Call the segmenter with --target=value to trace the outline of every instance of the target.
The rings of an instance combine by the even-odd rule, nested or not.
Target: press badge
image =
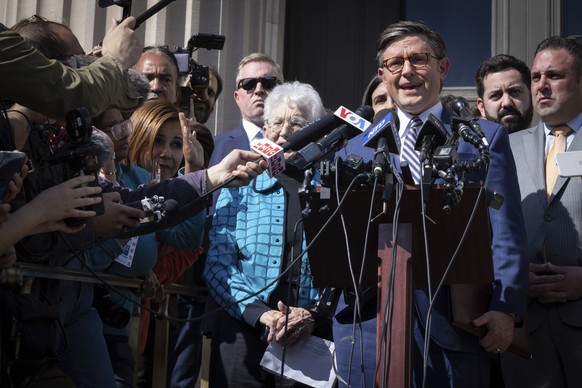
[[[114,260],[124,266],[128,267],[128,268],[132,266],[132,264],[137,244],[139,236],[134,237],[130,238],[123,248],[123,252]]]

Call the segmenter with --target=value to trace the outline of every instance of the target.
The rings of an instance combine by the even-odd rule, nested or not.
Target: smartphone
[[[566,151],[568,152],[557,153],[555,157],[558,169],[558,174],[563,177],[582,177],[582,151]]]
[[[27,158],[26,154],[22,152],[18,151],[0,151],[0,201],[4,196],[8,189],[8,185],[12,179],[13,175],[20,172]]]

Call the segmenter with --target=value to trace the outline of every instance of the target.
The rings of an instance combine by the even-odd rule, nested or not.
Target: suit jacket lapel
[[[530,132],[527,136],[523,136],[523,147],[524,151],[522,155],[525,159],[533,181],[533,187],[538,196],[541,205],[545,208],[548,202],[546,194],[545,175],[545,136],[542,123],[541,122],[536,126],[525,130]],[[541,157],[537,157],[537,155],[541,155]]]

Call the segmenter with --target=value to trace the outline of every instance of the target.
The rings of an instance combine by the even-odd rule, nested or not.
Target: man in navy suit
[[[481,117],[504,125],[511,134],[529,127],[533,116],[533,107],[531,99],[531,79],[529,67],[522,61],[513,56],[506,54],[499,54],[485,60],[479,67],[476,74],[477,106]]]
[[[478,120],[490,147],[491,158],[488,167],[465,175],[465,180],[475,182],[484,181],[488,188],[505,196],[503,206],[498,210],[490,208],[489,213],[492,232],[492,244],[494,275],[493,293],[488,312],[474,320],[473,324],[484,328],[487,334],[481,339],[453,327],[450,322],[448,287],[443,288],[435,298],[432,309],[432,321],[428,335],[430,342],[426,371],[423,370],[423,351],[425,343],[425,331],[429,306],[429,294],[426,288],[415,286],[414,293],[415,306],[414,310],[413,377],[414,385],[420,387],[424,377],[430,387],[489,387],[489,380],[491,356],[507,350],[512,340],[515,322],[525,315],[527,274],[527,263],[523,248],[525,242],[524,229],[517,175],[506,128],[498,124],[483,120]],[[388,26],[382,33],[377,44],[378,73],[387,86],[388,92],[396,107],[400,123],[399,133],[403,142],[417,117],[424,122],[431,113],[440,118],[450,132],[450,116],[440,101],[440,93],[450,65],[442,37],[423,23],[403,21]],[[473,146],[461,140],[458,149],[458,160],[473,161],[480,155]],[[399,164],[399,157],[394,161]]]
[[[274,87],[283,82],[283,74],[280,66],[271,58],[265,54],[253,53],[243,58],[238,65],[236,79],[237,88],[234,92],[234,98],[242,115],[242,121],[240,126],[215,137],[214,141],[215,147],[209,165],[214,165],[218,163],[233,149],[237,148],[249,150],[251,143],[263,137],[263,116],[264,100]]]
[[[545,174],[556,166],[550,152],[560,144],[558,138],[563,137],[561,152],[582,151],[582,46],[574,40],[561,37],[549,37],[538,45],[531,68],[531,91],[534,108],[541,120],[536,126],[514,133],[510,137],[511,146],[520,172],[519,179],[527,237],[527,258],[529,262],[529,278],[527,316],[530,352],[534,355],[531,360],[521,359],[510,354],[501,356],[503,373],[507,387],[582,387],[582,260],[582,178],[556,176],[550,180]]]

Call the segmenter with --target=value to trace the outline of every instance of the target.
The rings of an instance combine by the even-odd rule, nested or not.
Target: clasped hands
[[[576,266],[560,266],[548,262],[543,264],[529,263],[528,297],[537,297],[541,303],[565,302],[569,300],[574,300],[582,297],[582,267]]]
[[[310,335],[314,328],[315,322],[310,312],[303,308],[299,307],[288,307],[280,300],[277,305],[278,310],[271,310],[266,312],[261,315],[260,322],[269,329],[267,340],[269,342],[275,341],[286,347],[290,347],[297,343],[302,339]]]

